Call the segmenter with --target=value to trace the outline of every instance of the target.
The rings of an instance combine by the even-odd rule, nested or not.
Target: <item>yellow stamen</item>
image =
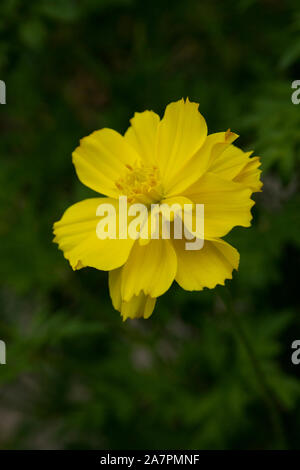
[[[162,196],[162,190],[160,182],[159,171],[157,166],[148,166],[137,164],[133,167],[129,164],[125,164],[127,169],[125,174],[115,182],[116,187],[125,195],[128,197],[128,202],[140,202],[147,204],[158,202]]]

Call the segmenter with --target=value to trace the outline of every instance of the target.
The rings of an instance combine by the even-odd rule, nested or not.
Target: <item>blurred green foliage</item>
[[[7,366],[0,366],[0,448],[129,449],[190,449],[275,448],[279,445],[251,363],[220,298],[220,290],[186,293],[176,286],[160,299],[152,318],[122,323],[109,298],[106,274],[92,269],[73,272],[52,241],[52,225],[69,205],[94,194],[77,181],[70,157],[80,138],[101,127],[112,127],[123,133],[134,112],[151,109],[161,113],[168,102],[187,96],[198,102],[212,132],[230,128],[241,135],[237,144],[262,156],[264,191],[257,196],[252,229],[234,229],[228,238],[241,252],[240,270],[229,283],[236,311],[268,382],[276,395],[287,448],[299,448],[300,398],[300,368],[291,363],[291,342],[300,337],[299,312],[299,258],[300,246],[299,195],[300,107],[291,103],[291,81],[300,78],[300,8],[298,0],[181,1],[151,0],[41,0],[37,2],[7,0],[0,5],[0,78],[7,84],[7,105],[0,107],[1,156],[0,177],[0,279],[1,285],[0,338],[7,342]]]

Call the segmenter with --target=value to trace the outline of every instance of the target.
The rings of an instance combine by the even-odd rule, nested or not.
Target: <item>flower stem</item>
[[[261,393],[263,399],[267,408],[271,425],[273,430],[276,441],[276,448],[281,449],[287,449],[286,441],[283,429],[281,415],[281,409],[282,407],[276,395],[267,380],[258,357],[253,347],[246,334],[239,317],[235,310],[232,299],[231,294],[228,290],[223,288],[219,291],[227,310],[228,315],[234,328],[236,335],[243,346],[246,352],[255,374]]]

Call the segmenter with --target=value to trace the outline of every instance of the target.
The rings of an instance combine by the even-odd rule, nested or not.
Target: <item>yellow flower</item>
[[[68,208],[61,219],[54,224],[55,241],[74,270],[89,266],[101,270],[109,271],[109,288],[113,305],[121,314],[123,319],[141,317],[147,318],[152,314],[157,298],[168,290],[174,280],[185,290],[201,290],[205,287],[212,288],[232,278],[232,271],[238,268],[239,255],[236,249],[221,239],[235,226],[249,227],[251,222],[252,193],[261,190],[259,157],[250,158],[251,152],[245,153],[231,143],[239,136],[229,131],[207,135],[207,126],[205,120],[198,110],[198,104],[182,100],[167,105],[163,119],[151,111],[136,113],[131,120],[131,125],[124,136],[111,129],[101,129],[82,139],[73,154],[73,161],[78,176],[82,183],[106,197],[87,199]],[[113,204],[117,212],[119,205],[118,197],[126,195],[129,203],[139,202],[147,204],[163,202],[167,204],[190,201],[194,204],[204,204],[205,230],[204,247],[198,251],[185,250],[184,240],[152,239],[148,241],[118,238],[100,240],[95,231],[100,218],[96,214],[97,208],[103,201]]]

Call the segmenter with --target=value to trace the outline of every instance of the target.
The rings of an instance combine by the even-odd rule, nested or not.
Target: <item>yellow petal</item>
[[[166,109],[164,116],[160,124],[157,147],[157,159],[160,170],[163,183],[165,187],[165,194],[167,194],[172,184],[172,179],[184,166],[192,157],[205,141],[207,134],[207,128],[205,120],[198,110],[198,104],[190,102],[188,99],[186,101],[182,100],[169,104]]]
[[[178,174],[172,180],[167,192],[169,197],[182,192],[194,183],[207,171],[209,167],[238,136],[229,130],[227,131],[208,135],[203,144],[193,157],[189,160]]]
[[[122,300],[121,295],[121,284],[122,268],[118,268],[118,269],[111,270],[109,273],[109,291],[113,306],[116,310],[121,311]]]
[[[213,288],[218,284],[224,285],[225,280],[232,278],[233,269],[238,269],[239,261],[239,254],[237,250],[227,243],[219,239],[209,241],[205,240],[203,248],[198,251],[189,251],[185,249],[184,240],[172,240],[176,251],[178,264],[176,279],[177,283],[184,289],[189,291],[196,290],[201,290],[205,287],[209,288]]]
[[[134,117],[130,120],[131,124],[125,134],[125,139],[136,151],[140,156],[144,163],[151,165],[156,163],[157,159],[156,151],[157,143],[157,138],[160,119],[158,115],[152,111],[145,111],[141,113],[135,113]]]
[[[241,170],[247,163],[252,152],[244,152],[239,148],[233,145],[229,145],[224,151],[220,152],[216,158],[212,161],[209,167],[208,171],[215,173],[224,178],[232,180]]]
[[[116,239],[110,239],[100,240],[97,235],[96,231],[100,218],[96,216],[97,209],[100,204],[107,203],[113,204],[118,215],[118,201],[110,198],[92,198],[77,203],[68,208],[60,220],[54,224],[55,241],[64,253],[65,258],[69,260],[70,264],[74,270],[87,266],[93,267],[100,270],[111,270],[123,265],[127,259],[135,240],[128,239],[124,240]]]
[[[259,170],[261,163],[259,157],[252,157],[248,162],[238,174],[233,181],[240,183],[250,188],[254,192],[261,191],[263,184],[260,180],[261,169]]]
[[[128,318],[134,319],[135,318],[140,318],[142,317],[146,319],[150,317],[153,312],[156,303],[156,299],[144,294],[142,291],[138,296],[133,296],[128,302],[124,301],[122,303],[121,310],[121,314],[124,322]]]
[[[152,297],[158,297],[168,290],[172,283],[175,277],[177,264],[175,252],[170,240],[159,240],[151,240],[147,245],[142,246],[138,243],[135,244],[125,265],[122,270],[121,294],[123,301],[129,301],[134,295],[138,296],[141,291]]]
[[[147,223],[142,227],[140,235],[139,242],[141,245],[145,245],[149,243],[157,229],[157,224],[159,224],[160,230],[160,236],[162,231],[162,223],[173,222],[176,216],[182,218],[184,211],[184,206],[187,205],[194,206],[191,200],[185,197],[179,196],[175,197],[167,198],[162,200],[155,208],[151,209],[151,212],[149,213]],[[156,215],[158,214],[160,218]]]
[[[126,165],[134,165],[140,158],[133,147],[129,145],[125,138],[114,130],[105,128],[94,132],[80,141],[80,146],[76,148],[73,154],[73,161],[78,177],[82,183],[101,194],[117,198],[120,193],[115,183],[126,170]]]
[[[231,180],[238,182],[251,189],[253,192],[260,191],[262,186],[260,179],[261,170],[258,169],[261,163],[259,157],[254,157],[250,158],[253,152],[245,152],[233,145],[229,145],[225,150],[221,152],[214,158],[207,171],[217,174],[225,179]]]
[[[129,301],[123,301],[121,297],[121,284],[122,274],[123,268],[117,269],[109,272],[109,286],[110,294],[114,308],[120,312],[124,321],[128,318],[140,318],[142,317],[146,319],[150,317],[155,307],[156,299],[144,294],[145,293],[141,292],[137,296],[133,296]]]
[[[182,194],[189,198],[193,203],[200,204],[204,204],[204,231],[205,239],[221,237],[225,235],[235,226],[242,226],[246,227],[250,226],[252,217],[251,212],[251,207],[255,204],[251,197],[252,191],[243,185],[238,183],[226,180],[215,174],[211,173],[207,173]]]

